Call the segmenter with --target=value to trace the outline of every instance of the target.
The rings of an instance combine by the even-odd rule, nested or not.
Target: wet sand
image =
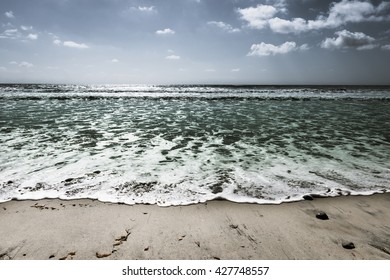
[[[187,206],[163,207],[152,205],[129,205],[106,203],[88,199],[72,200],[47,199],[34,201],[12,201],[0,204],[0,259],[38,260],[63,259],[84,259],[88,260],[107,259],[131,260],[140,259],[279,259],[287,260],[294,259],[316,260],[321,259],[390,259],[390,193],[367,196],[351,196],[331,198],[322,198],[278,205],[239,204],[227,201],[212,201],[207,203]],[[323,211],[329,219],[320,219],[315,216]]]

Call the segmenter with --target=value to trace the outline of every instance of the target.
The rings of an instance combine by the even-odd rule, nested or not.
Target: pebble
[[[316,214],[316,218],[319,219],[323,220],[327,220],[329,219],[328,215],[324,212],[319,212]]]
[[[313,197],[310,195],[304,195],[303,198],[305,200],[313,200]]]
[[[342,247],[346,249],[354,249],[355,247],[354,243],[352,242],[348,242],[344,241],[346,242],[342,242]]]

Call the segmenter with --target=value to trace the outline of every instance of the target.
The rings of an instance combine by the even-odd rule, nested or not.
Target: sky
[[[356,0],[180,0],[0,0],[0,83],[61,83],[94,84],[118,83],[135,84],[367,84],[379,85],[390,84],[390,1]]]

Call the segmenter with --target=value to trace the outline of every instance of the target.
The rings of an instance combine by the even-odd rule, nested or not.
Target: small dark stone
[[[230,228],[235,229],[239,228],[238,227],[238,225],[232,224],[231,223]]]
[[[6,183],[9,184],[13,184],[13,182],[14,181],[10,180]]]
[[[313,200],[313,197],[310,195],[304,195],[303,198],[305,200]]]
[[[74,180],[73,178],[69,178],[65,179],[65,182],[70,182]]]
[[[52,254],[52,255],[49,256],[49,259],[51,259],[55,257],[56,256]]]
[[[324,220],[328,220],[329,218],[325,212],[319,212],[316,214],[316,218],[319,219]]]
[[[99,170],[92,172],[95,174],[100,174],[102,172]]]
[[[291,170],[287,170],[287,173],[291,173]]]
[[[354,243],[350,242],[348,242],[344,241],[343,243],[342,241],[342,247],[346,249],[354,249],[355,247]]]

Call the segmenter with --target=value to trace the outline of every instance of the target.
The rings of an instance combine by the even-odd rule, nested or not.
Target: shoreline
[[[129,205],[118,203],[102,202],[90,199],[64,200],[58,199],[16,200],[0,203],[0,259],[37,260],[79,259],[83,260],[112,259],[116,260],[181,259],[199,260],[204,259],[307,259],[311,260],[324,259],[390,259],[390,192],[381,194],[328,197],[277,204],[259,204],[232,202],[224,200],[215,200],[193,205],[164,207],[143,204]],[[320,212],[325,212],[329,219],[324,221],[315,217]],[[355,248],[347,249],[342,246],[352,242]]]

